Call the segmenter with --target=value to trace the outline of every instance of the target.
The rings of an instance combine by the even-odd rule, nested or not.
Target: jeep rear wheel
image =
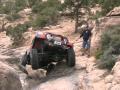
[[[31,63],[32,69],[38,69],[39,67],[38,54],[36,49],[32,49],[30,57],[31,57],[30,61],[31,59]]]
[[[69,50],[68,48],[67,55],[67,62],[66,62],[69,67],[71,67],[75,66],[75,53],[73,49],[74,48],[70,48]]]

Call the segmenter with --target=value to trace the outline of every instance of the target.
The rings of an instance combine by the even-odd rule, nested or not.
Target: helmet
[[[35,37],[39,38],[41,38],[39,37],[43,35],[43,32],[39,32],[41,31],[37,32],[36,31]]]

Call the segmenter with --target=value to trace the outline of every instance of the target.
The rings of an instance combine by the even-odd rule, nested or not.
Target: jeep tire
[[[28,74],[28,73],[25,67],[27,63],[27,53],[25,53],[23,57],[22,57],[20,62],[18,66],[20,70],[27,74]]]
[[[26,66],[27,62],[27,54],[25,53],[23,57],[21,59],[20,64],[24,66]]]
[[[39,68],[39,67],[38,54],[36,49],[32,49],[30,54],[30,58],[32,69],[34,69],[34,70]]]
[[[69,67],[71,67],[75,66],[75,53],[73,49],[74,48],[71,48],[67,50],[67,61],[66,62]]]

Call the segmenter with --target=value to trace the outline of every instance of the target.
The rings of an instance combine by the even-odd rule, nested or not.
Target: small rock
[[[42,29],[46,30],[50,30],[50,27],[47,26]]]
[[[22,86],[18,75],[16,71],[11,67],[1,62],[0,63],[0,90],[22,90]]]
[[[88,63],[87,66],[86,71],[89,72],[90,72],[95,69],[94,67],[94,63],[90,62],[92,63]]]
[[[102,77],[105,73],[107,71],[103,70],[96,70],[98,69],[94,70],[88,73],[88,77],[90,81],[96,82],[100,81],[103,77]]]
[[[25,9],[24,10],[25,14],[31,14],[32,13],[32,9],[31,8],[27,8]]]
[[[106,84],[106,90],[111,90],[112,84],[113,83],[110,83]]]
[[[42,78],[46,76],[47,71],[46,71],[42,69],[33,70],[31,66],[29,64],[28,66],[27,64],[26,69],[28,73],[28,75],[29,77],[38,79]]]
[[[105,85],[104,80],[101,80],[93,84],[93,89],[87,89],[90,90],[108,90],[106,89],[105,89]]]
[[[114,86],[110,89],[113,90],[120,90],[120,84],[118,84]]]
[[[118,83],[114,81],[112,83],[113,87],[114,86]]]
[[[85,64],[81,65],[76,64],[75,69],[77,70],[86,69],[86,65]]]
[[[120,69],[120,61],[116,62],[116,63],[112,69],[112,73],[114,74],[118,73],[118,72]]]
[[[105,79],[105,83],[112,83],[113,77],[113,75],[108,75]]]
[[[120,75],[118,76],[114,76],[114,81],[118,84],[120,84]]]
[[[118,84],[120,83],[120,61],[116,62],[116,63],[113,68],[112,71],[112,73],[114,77],[114,82]]]
[[[60,25],[56,25],[57,28],[64,28]]]
[[[120,6],[118,7],[116,7],[107,14],[107,16],[118,16],[116,15],[120,16]]]

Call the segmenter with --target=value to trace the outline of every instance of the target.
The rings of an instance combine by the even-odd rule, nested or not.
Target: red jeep
[[[38,32],[35,36],[32,43],[31,48],[27,51],[26,52],[22,58],[21,61],[20,66],[25,68],[26,64],[30,64],[34,70],[35,69],[44,68],[49,66],[52,62],[57,62],[61,61],[65,59],[66,60],[66,64],[70,67],[73,67],[75,64],[75,53],[73,47],[73,46],[66,37],[63,36],[50,33],[46,33]]]

